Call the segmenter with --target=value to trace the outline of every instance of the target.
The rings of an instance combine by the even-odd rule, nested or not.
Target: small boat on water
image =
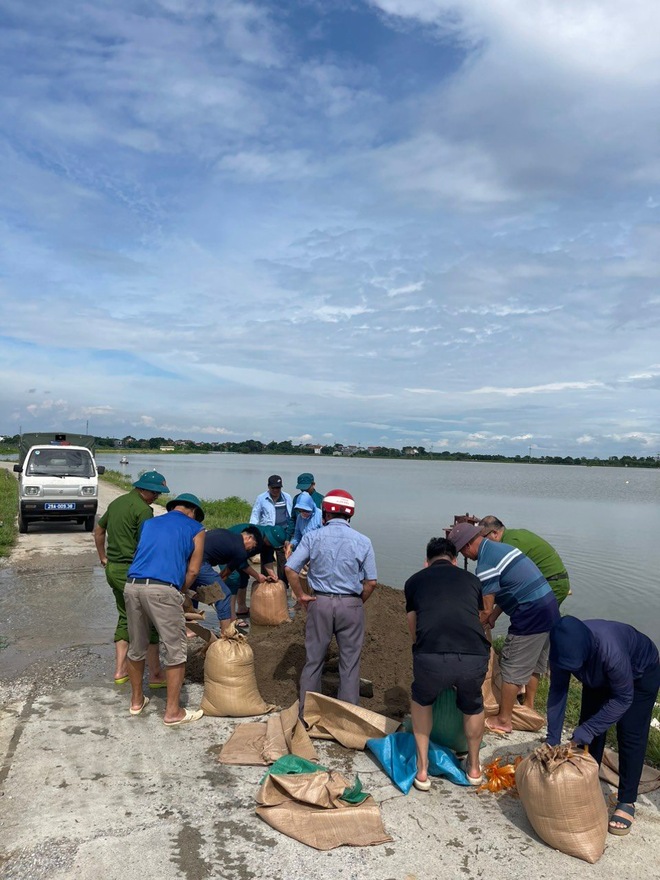
[[[122,456],[119,461],[120,464],[124,465],[129,463],[129,461],[127,457],[126,456]]]

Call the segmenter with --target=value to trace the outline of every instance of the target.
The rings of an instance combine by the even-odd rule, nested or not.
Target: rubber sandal
[[[198,721],[203,717],[203,711],[201,709],[194,711],[185,708],[185,714],[183,718],[177,721],[171,722],[163,721],[164,725],[168,727],[174,727]]]
[[[148,686],[151,689],[158,689],[167,688],[167,684],[166,680],[161,682],[157,682],[149,683]]]
[[[635,807],[633,804],[617,803],[615,810],[621,811],[627,814],[631,818],[627,818],[620,816],[616,816],[613,814],[608,823],[608,832],[616,836],[625,836],[630,832],[633,822],[635,814]],[[612,822],[616,822],[625,826],[622,828],[616,828],[611,825]]]
[[[129,710],[131,716],[137,716],[141,714],[144,708],[148,705],[150,701],[148,697],[144,696],[142,705],[137,709],[130,707]]]
[[[234,622],[235,629],[240,633],[244,635],[248,633],[250,628],[249,624],[244,620],[237,619]]]
[[[250,613],[249,609],[244,612],[238,612],[237,610],[236,614],[237,618],[241,618],[245,619],[250,617]]]
[[[119,678],[115,678],[114,681],[115,685],[121,685],[129,681],[129,676],[127,675]]]
[[[419,780],[416,776],[413,781],[413,784],[416,789],[421,791],[428,792],[431,788],[431,784],[432,784],[430,779],[423,781]]]

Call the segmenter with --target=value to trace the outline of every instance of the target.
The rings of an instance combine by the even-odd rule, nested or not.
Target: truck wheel
[[[28,522],[19,512],[18,519],[18,529],[19,533],[24,534],[28,532]]]
[[[90,532],[94,531],[95,521],[95,516],[93,515],[85,518],[84,525],[85,531]]]

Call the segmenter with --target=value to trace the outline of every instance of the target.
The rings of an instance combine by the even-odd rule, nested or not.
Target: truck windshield
[[[87,450],[73,449],[68,449],[60,447],[55,447],[51,449],[35,449],[30,455],[25,472],[28,476],[55,476],[59,477],[74,476],[85,478],[92,478],[95,474],[95,468],[91,454]]]

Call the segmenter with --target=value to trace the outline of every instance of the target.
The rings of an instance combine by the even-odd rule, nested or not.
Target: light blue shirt
[[[276,516],[275,503],[269,492],[267,491],[257,496],[250,517],[250,524],[262,526],[267,525],[273,526],[276,525]],[[291,496],[282,490],[280,498],[286,503],[287,520],[291,519],[293,505]],[[283,526],[287,532],[287,538],[290,534],[291,529],[288,523]]]
[[[351,528],[348,522],[340,518],[330,519],[325,527],[304,534],[299,545],[287,562],[287,567],[298,573],[309,562],[308,583],[315,592],[362,595],[362,581],[377,579],[374,551],[370,539]]]

